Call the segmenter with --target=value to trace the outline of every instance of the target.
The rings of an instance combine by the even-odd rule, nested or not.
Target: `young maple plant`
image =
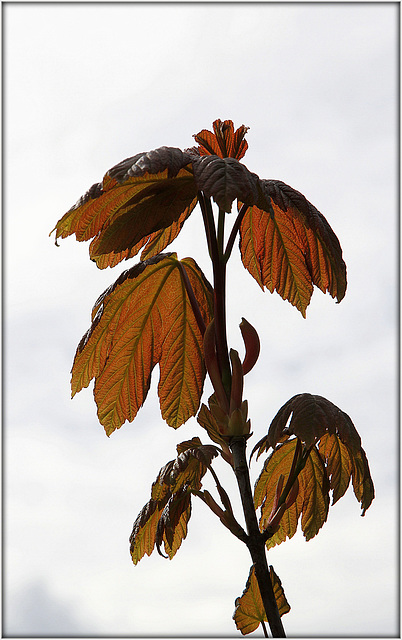
[[[158,393],[162,418],[175,429],[195,415],[213,444],[203,444],[198,436],[177,445],[177,456],[162,467],[152,485],[150,498],[135,520],[129,542],[133,564],[155,549],[172,560],[186,535],[194,497],[202,500],[232,534],[249,548],[252,564],[243,594],[235,602],[234,622],[243,635],[253,632],[261,624],[267,637],[266,620],[274,637],[285,637],[281,616],[290,610],[280,580],[266,559],[266,551],[295,535],[299,520],[306,541],[315,536],[327,519],[331,493],[333,505],[343,496],[351,482],[363,516],[374,498],[374,488],[362,442],[349,416],[325,398],[305,392],[295,396],[279,409],[267,432],[251,450],[257,457],[268,452],[253,492],[246,457],[246,448],[251,432],[247,401],[243,396],[244,376],[256,365],[261,344],[256,330],[244,317],[239,325],[246,351],[242,362],[238,352],[227,345],[225,273],[238,234],[242,264],[263,290],[276,291],[305,316],[314,285],[340,302],[346,292],[346,270],[339,241],[324,216],[300,193],[281,181],[261,179],[240,162],[247,149],[245,125],[235,130],[232,121],[215,120],[212,131],[204,130],[194,136],[197,146],[185,150],[163,147],[130,157],[112,168],[59,220],[55,228],[56,240],[74,234],[79,242],[90,240],[89,255],[99,268],[112,267],[141,251],[140,262],[127,270],[97,299],[92,311],[92,324],[78,345],[72,369],[72,396],[95,379],[94,394],[98,417],[108,436],[126,422],[134,420],[148,393],[153,368],[159,363]],[[163,250],[175,239],[198,203],[200,207],[213,274],[212,285],[192,257],[182,259]],[[246,530],[237,521],[230,500],[211,463],[219,455],[234,471],[240,494]],[[216,498],[201,485],[205,473],[211,472],[217,491]],[[201,401],[206,374],[215,390],[205,405]],[[238,208],[229,232],[224,228],[235,200]]]

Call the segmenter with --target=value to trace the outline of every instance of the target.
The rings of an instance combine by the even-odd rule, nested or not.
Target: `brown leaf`
[[[126,420],[133,421],[149,390],[152,370],[156,364],[160,364],[160,379],[158,387],[162,417],[175,429],[198,411],[205,375],[202,345],[202,336],[184,286],[180,265],[175,254],[160,254],[126,271],[100,297],[95,304],[92,315],[92,325],[79,344],[72,369],[72,389],[73,395],[95,378],[94,396],[98,407],[98,417],[108,436]],[[188,258],[180,262],[191,283],[205,323],[210,323],[213,305],[210,286],[194,261]]]
[[[267,445],[274,448],[284,435],[295,434],[303,443],[308,448],[314,443],[325,433],[336,434],[354,451],[358,451],[361,446],[361,439],[349,416],[324,397],[307,393],[303,393],[294,396],[287,402],[282,407],[272,421],[267,436]],[[290,422],[287,424],[290,417]]]
[[[266,622],[267,618],[263,604],[255,572],[254,564],[250,570],[245,589],[241,597],[237,598],[235,602],[236,608],[233,617],[237,629],[241,631],[242,635],[246,635],[256,630],[261,622]],[[270,576],[280,616],[284,615],[290,611],[290,607],[286,599],[280,580],[274,571],[272,566],[270,566]]]

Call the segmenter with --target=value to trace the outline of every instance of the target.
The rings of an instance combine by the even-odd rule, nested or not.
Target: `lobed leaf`
[[[345,493],[351,481],[356,498],[361,504],[363,516],[374,498],[374,488],[365,452],[361,446],[361,440],[349,416],[333,404],[320,396],[308,394],[299,394],[287,402],[279,411],[271,423],[267,436],[261,439],[254,448],[252,454],[257,451],[259,455],[271,447],[275,449],[266,461],[262,472],[255,485],[254,496],[255,508],[261,506],[260,529],[265,530],[274,502],[275,492],[280,476],[288,478],[292,465],[297,439],[303,444],[303,455],[305,459],[305,465],[299,473],[299,492],[295,503],[288,508],[281,520],[279,530],[268,540],[267,545],[271,547],[294,535],[300,516],[302,530],[307,540],[315,536],[327,518],[329,503],[329,491],[332,491],[332,504],[336,503]]]
[[[191,513],[191,494],[186,486],[182,487],[170,497],[160,517],[157,528],[155,539],[155,544],[159,553],[162,542],[169,559],[172,559],[180,547],[182,542],[187,537],[187,528]]]
[[[272,547],[293,536],[296,532],[299,520],[301,519],[301,528],[307,541],[314,537],[327,519],[329,504],[329,483],[322,459],[314,447],[308,457],[305,465],[298,475],[299,491],[296,500],[286,511],[280,522],[279,529],[267,540],[267,548]],[[255,507],[261,506],[260,529],[265,530],[274,500],[276,487],[280,476],[288,477],[292,465],[296,444],[296,437],[282,444],[272,453],[265,463],[262,471],[255,485],[254,496]]]
[[[307,393],[303,393],[294,396],[282,406],[272,421],[265,439],[266,447],[274,447],[285,436],[296,435],[307,448],[319,440],[324,433],[335,434],[355,452],[361,449],[361,439],[349,416],[335,405],[324,397]]]
[[[204,476],[211,461],[218,453],[217,447],[203,444],[197,436],[190,440],[182,442],[177,445],[178,456],[162,467],[151,489],[151,498],[141,511],[135,520],[130,538],[130,550],[133,561],[136,565],[145,554],[150,555],[156,546],[159,553],[162,543],[167,554],[170,559],[174,556],[187,534],[188,521],[191,515],[191,492],[201,490],[201,478]]]
[[[192,286],[205,323],[209,323],[212,317],[213,302],[211,288],[198,266],[190,257],[178,262],[176,254],[161,254],[122,273],[115,283],[104,292],[95,303],[92,315],[92,325],[78,345],[72,371],[72,391],[73,395],[88,385],[91,379],[95,378],[94,396],[98,409],[98,417],[108,436],[127,420],[132,421],[145,400],[150,386],[151,374],[155,365],[159,362],[160,372],[158,391],[162,416],[170,426],[177,428],[198,411],[205,375],[201,332],[189,301],[181,271],[183,267]]]
[[[243,125],[234,132],[234,126],[231,120],[222,121],[218,119],[213,122],[213,133],[205,129],[193,136],[199,145],[197,150],[200,155],[215,155],[221,158],[231,157],[240,160],[244,155],[248,147],[248,145],[244,138],[248,128]]]
[[[94,238],[90,246],[90,256],[100,267],[113,266],[121,259],[134,256],[145,243],[152,243],[163,235],[161,246],[166,247],[177,235],[186,219],[196,205],[197,189],[192,172],[191,163],[193,156],[176,148],[162,147],[147,153],[141,153],[118,164],[106,173],[101,183],[94,184],[58,222],[52,231],[56,231],[56,242],[59,237],[64,238],[74,233],[78,241],[84,241]],[[166,234],[158,233],[170,229]]]
[[[236,607],[233,616],[237,629],[241,631],[242,635],[246,635],[256,630],[261,622],[267,621],[267,619],[256,576],[254,565],[252,565],[242,596],[236,599],[235,604]],[[280,579],[275,572],[272,566],[270,566],[270,576],[280,616],[284,615],[290,611],[290,607],[285,596]]]
[[[134,564],[137,564],[146,553],[149,557],[154,549],[156,538],[157,528],[159,520],[167,502],[171,496],[167,492],[161,500],[150,500],[141,510],[134,523],[132,532],[130,536],[130,552]]]
[[[272,210],[257,203],[248,209],[243,218],[240,227],[240,248],[243,264],[258,283],[262,289],[266,288],[272,293],[276,290],[283,299],[287,300],[298,309],[304,317],[313,292],[313,284],[324,292],[328,291],[339,303],[345,295],[346,287],[346,266],[342,258],[342,252],[338,239],[323,215],[299,192],[280,181],[268,180],[259,180],[260,187],[266,198],[271,200]],[[239,196],[238,208],[243,202],[248,203]]]

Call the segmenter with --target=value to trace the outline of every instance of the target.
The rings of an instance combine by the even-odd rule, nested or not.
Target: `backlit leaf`
[[[165,247],[175,237],[196,203],[197,189],[192,172],[191,163],[193,156],[176,148],[162,147],[151,152],[138,154],[121,162],[106,173],[102,182],[94,185],[79,200],[58,222],[54,230],[57,238],[64,238],[74,233],[78,241],[84,241],[94,238],[90,246],[90,257],[102,267],[115,265],[119,259],[134,255],[143,246],[144,242],[153,242],[154,234],[177,224],[164,239],[162,243]]]
[[[374,498],[374,487],[365,452],[361,445],[361,439],[349,416],[328,400],[320,396],[305,393],[294,396],[282,407],[273,420],[268,431],[268,435],[259,442],[256,447],[260,447],[260,451],[265,448],[273,447],[285,437],[294,434],[308,447],[314,442],[319,442],[319,451],[325,463],[333,492],[333,504],[345,493],[349,483],[347,476],[352,479],[353,490],[357,499],[361,504],[363,516]]]
[[[185,485],[172,495],[166,505],[160,517],[157,528],[155,542],[158,551],[160,552],[160,548],[163,542],[165,551],[170,559],[172,559],[180,547],[182,542],[187,537],[187,527],[191,514],[191,494]]]
[[[274,448],[284,435],[295,434],[307,448],[317,441],[324,433],[337,434],[352,450],[357,451],[361,449],[361,439],[349,416],[335,405],[324,397],[307,393],[303,393],[294,396],[282,406],[272,421],[266,437],[266,446]]]
[[[301,515],[301,528],[307,541],[314,537],[327,519],[329,504],[329,483],[323,461],[314,447],[308,457],[305,466],[300,472],[298,477],[299,485],[299,493],[293,505],[287,509],[280,523],[279,529],[267,542],[268,549],[294,535],[297,529],[298,522]],[[280,474],[284,475],[286,480],[289,474],[294,454],[296,443],[295,438],[280,445],[267,460],[255,486],[254,497],[256,507],[261,506],[260,528],[264,531],[272,509],[276,487]]]
[[[267,618],[263,604],[255,572],[254,564],[250,570],[245,589],[241,597],[237,598],[235,602],[236,607],[233,617],[237,629],[241,631],[242,635],[246,635],[256,630],[261,622],[266,622]],[[286,599],[280,580],[274,571],[272,566],[270,566],[270,576],[280,616],[290,611],[290,607]]]
[[[244,155],[248,147],[248,145],[244,138],[248,128],[243,125],[234,132],[234,126],[231,120],[222,121],[218,118],[213,124],[214,133],[205,129],[193,136],[198,143],[198,152],[202,155],[215,155],[221,158],[230,157],[240,160]]]
[[[166,504],[170,497],[170,493],[165,493],[165,496],[159,500],[151,500],[146,504],[137,517],[134,523],[132,532],[130,536],[130,550],[133,563],[137,564],[145,554],[151,555],[155,545],[156,535],[158,523]]]
[[[259,523],[261,531],[265,529],[268,523],[268,519],[272,509],[277,484],[281,475],[283,475],[286,481],[291,468],[295,450],[296,442],[296,438],[283,444],[274,451],[266,461],[259,477],[256,482],[254,490],[254,504],[256,509],[261,505],[261,514]],[[280,522],[280,526],[277,532],[267,540],[267,547],[269,548],[281,543],[287,538],[291,539],[296,532],[303,506],[304,498],[299,486],[299,493],[297,498],[293,505],[286,510]]]
[[[177,445],[177,457],[162,467],[151,489],[151,498],[141,511],[135,520],[130,538],[130,552],[135,565],[145,554],[150,555],[156,546],[159,552],[162,543],[167,554],[170,559],[174,556],[187,534],[187,527],[191,512],[191,490],[198,491],[202,488],[201,479],[205,474],[212,459],[218,455],[218,449],[212,445],[203,445],[199,437],[195,437],[190,440],[182,442]]]
[[[234,158],[220,158],[217,156],[206,155],[193,159],[193,169],[195,179],[200,190],[208,197],[212,197],[221,209],[227,212],[231,211],[232,204],[235,199],[240,199],[245,202],[251,204],[259,202],[261,198],[261,191],[258,187],[259,179],[257,175],[250,172],[247,167]]]
[[[243,218],[240,227],[240,248],[243,264],[262,288],[266,287],[271,293],[276,291],[298,309],[304,317],[315,285],[323,292],[328,291],[339,303],[345,295],[346,287],[346,269],[338,239],[322,214],[297,191],[280,181],[259,180],[266,196],[271,198],[272,214],[267,211],[267,207],[255,206],[249,208]],[[246,202],[239,197],[239,209],[242,202]]]
[[[260,528],[264,530],[267,526],[274,502],[275,492],[280,476],[284,475],[285,483],[291,469],[297,438],[303,444],[303,456],[308,455],[306,464],[299,474],[299,492],[295,502],[284,512],[279,529],[266,543],[270,548],[295,534],[300,516],[302,530],[307,540],[314,537],[327,518],[329,502],[329,491],[332,491],[332,504],[336,502],[343,496],[352,480],[353,489],[357,499],[361,504],[363,516],[374,498],[374,489],[366,456],[361,444],[360,438],[349,416],[323,397],[306,394],[299,394],[287,402],[276,415],[271,424],[267,435],[258,442],[253,451],[258,451],[258,455],[272,447],[274,450],[266,461],[262,472],[255,486],[254,494],[255,508],[261,506]]]
[[[212,445],[203,445],[198,438],[193,438],[193,440],[185,443],[182,443],[177,447],[178,455],[172,467],[169,477],[172,492],[176,492],[184,486],[190,487],[191,489],[200,490],[201,486],[201,480],[213,458],[218,455],[218,451],[216,447]]]
[[[152,370],[158,362],[160,367],[160,376],[158,391],[162,416],[170,426],[177,428],[198,411],[205,375],[203,356],[202,336],[188,298],[182,276],[181,268],[185,268],[206,325],[211,321],[213,306],[211,288],[196,263],[190,257],[178,262],[176,254],[161,254],[126,271],[100,297],[95,304],[92,316],[92,325],[79,344],[72,369],[72,389],[73,395],[95,378],[94,396],[98,407],[98,417],[108,436],[126,420],[133,421],[149,390]]]

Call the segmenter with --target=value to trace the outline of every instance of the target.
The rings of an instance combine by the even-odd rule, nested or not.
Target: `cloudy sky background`
[[[306,318],[276,294],[263,293],[233,253],[228,281],[229,341],[234,348],[243,348],[238,325],[243,314],[259,331],[262,343],[261,358],[245,384],[256,443],[277,411],[294,393],[309,392],[325,396],[349,414],[362,437],[376,487],[376,499],[363,519],[351,489],[332,509],[321,533],[307,544],[300,533],[268,554],[281,579],[292,610],[283,619],[288,636],[389,636],[398,634],[398,591],[397,264],[397,113],[398,3],[317,4],[3,4],[5,84],[5,211],[4,510],[4,634],[9,636],[236,635],[232,616],[235,598],[242,593],[250,566],[249,554],[206,507],[194,499],[188,537],[171,563],[155,554],[133,567],[127,541],[136,515],[149,498],[150,487],[161,466],[174,457],[176,444],[195,435],[208,440],[193,418],[176,432],[161,421],[156,395],[157,369],[148,399],[135,420],[107,438],[97,420],[91,387],[70,400],[69,377],[76,345],[90,324],[90,310],[98,295],[137,259],[100,272],[88,259],[88,247],[69,237],[57,249],[48,234],[60,217],[109,168],[126,157],[164,145],[186,148],[194,144],[191,136],[221,117],[250,127],[245,165],[261,177],[281,179],[300,191],[326,216],[341,241],[348,270],[348,292],[340,306],[316,289]],[[181,258],[191,254],[211,278],[198,208],[173,246]],[[224,464],[216,468],[231,496],[238,491]],[[252,464],[252,476],[256,479],[261,465]],[[233,502],[241,521],[239,500]]]

